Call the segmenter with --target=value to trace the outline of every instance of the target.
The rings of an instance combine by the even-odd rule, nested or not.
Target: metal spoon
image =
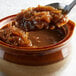
[[[60,3],[54,3],[46,5],[48,6],[52,6],[58,9],[61,9],[63,14],[68,14],[74,6],[76,4],[76,0],[74,0],[68,5],[67,5]]]

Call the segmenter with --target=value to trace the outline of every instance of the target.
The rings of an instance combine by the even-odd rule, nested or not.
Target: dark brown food
[[[10,23],[6,25],[1,29],[0,30],[0,40],[1,40],[7,43],[12,45],[26,47],[27,46],[31,46],[35,48],[35,47],[39,47],[43,46],[41,47],[47,46],[51,44],[54,44],[58,42],[64,38],[65,36],[64,32],[59,32],[58,30],[60,29],[56,30],[57,29],[53,30],[47,29],[38,30],[27,32],[24,31],[14,26],[14,25]],[[12,23],[14,23],[16,25],[13,21]]]
[[[48,6],[42,6],[38,5],[40,6],[33,8],[35,7],[31,8],[26,9],[28,10],[23,10],[18,14],[17,15],[15,21],[16,19],[17,23],[16,27],[18,27],[26,31],[28,31],[38,29],[44,29],[42,28],[48,29],[52,29],[50,28],[57,26],[55,27],[60,27],[67,23],[68,20],[66,16],[62,14],[62,11],[60,10],[58,10],[52,7]]]
[[[12,24],[8,23],[10,24],[4,25],[6,26],[1,29],[0,30],[0,40],[1,40],[9,44],[19,46],[31,46],[32,44],[30,40],[28,38],[28,32],[25,32],[21,30],[20,29],[15,27],[16,26],[12,26]]]
[[[17,46],[34,46],[38,47],[42,46],[46,46],[51,44],[55,44],[56,43],[64,38],[64,34],[63,36],[59,33],[57,32],[59,31],[54,31],[55,27],[56,28],[62,27],[64,24],[68,23],[66,22],[68,21],[66,16],[62,14],[62,11],[49,6],[37,6],[39,7],[31,8],[26,9],[28,10],[23,10],[18,14],[17,15],[14,19],[15,20],[6,25],[2,28],[0,30],[0,40],[1,40],[9,44]]]

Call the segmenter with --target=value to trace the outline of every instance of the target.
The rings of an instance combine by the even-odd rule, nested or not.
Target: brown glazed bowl
[[[55,63],[60,61],[64,59],[69,55],[71,49],[70,42],[69,44],[71,37],[72,37],[75,25],[74,22],[73,23],[70,19],[69,22],[65,25],[68,25],[62,29],[64,29],[64,32],[66,32],[66,35],[64,39],[55,44],[44,47],[37,48],[25,47],[18,47],[10,45],[4,42],[0,41],[0,58],[7,61],[18,64],[25,65],[31,65],[35,66],[44,65]],[[13,16],[9,16],[0,20],[0,28],[7,24],[9,22],[13,20],[13,18],[17,15],[11,15]]]

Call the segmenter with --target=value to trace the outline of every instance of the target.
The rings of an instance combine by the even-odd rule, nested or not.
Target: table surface
[[[1,19],[9,15],[16,14],[17,13],[22,9],[28,8],[29,7],[36,6],[40,4],[41,5],[45,5],[50,3],[57,2],[68,4],[72,2],[72,0],[0,0],[0,19]],[[76,32],[76,28],[73,35],[72,44],[72,48],[73,46],[72,50],[73,48],[72,55],[72,59],[70,63],[67,68],[66,68],[64,72],[61,76],[76,76],[76,49],[75,51],[76,47],[76,43],[75,45],[76,41],[76,34],[75,36]],[[75,16],[76,18],[76,5],[69,14],[68,17],[75,22],[76,20]],[[2,74],[4,73],[0,72],[0,76],[4,76],[6,76]]]

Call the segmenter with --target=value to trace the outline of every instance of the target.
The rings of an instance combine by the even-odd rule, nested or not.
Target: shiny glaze
[[[70,19],[69,22],[66,24],[68,29],[66,30],[68,31],[66,37],[62,40],[59,42],[55,44],[44,47],[35,48],[27,47],[18,47],[7,44],[1,41],[0,42],[0,49],[1,47],[0,53],[0,57],[5,60],[15,63],[25,65],[38,65],[36,66],[40,65],[44,65],[54,63],[63,59],[69,55],[69,52],[72,50],[68,47],[71,47],[70,43],[69,45],[70,39],[72,36],[74,29],[75,25]],[[0,27],[2,25],[3,28],[3,24],[4,25],[10,21],[14,19],[12,18],[16,16],[14,15],[10,16],[9,16],[0,20]],[[65,30],[67,29],[63,28],[65,32],[67,31]]]

